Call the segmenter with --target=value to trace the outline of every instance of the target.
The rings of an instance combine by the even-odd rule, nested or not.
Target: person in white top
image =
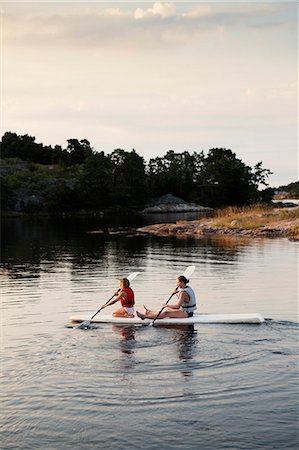
[[[169,318],[187,318],[193,316],[193,312],[197,309],[196,304],[196,297],[194,292],[192,288],[188,284],[189,280],[185,276],[181,275],[176,279],[177,287],[175,291],[174,291],[172,295],[178,295],[177,303],[173,304],[164,304],[163,307],[164,309],[158,317],[158,319]],[[136,311],[137,316],[142,319],[155,319],[160,311],[155,311],[151,310],[144,306],[145,312],[144,314]]]

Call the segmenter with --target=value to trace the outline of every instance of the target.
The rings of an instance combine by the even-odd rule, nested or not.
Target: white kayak
[[[194,314],[194,316],[190,318],[170,318],[158,319],[155,321],[155,325],[184,325],[202,323],[239,324],[243,323],[248,324],[256,324],[264,322],[265,320],[261,314],[257,313],[249,313],[245,314],[238,313],[234,314]],[[145,325],[151,323],[153,319],[148,319],[142,320],[138,317],[130,318],[117,318],[110,315],[99,314],[90,322],[94,324],[101,323],[128,324]],[[72,322],[81,323],[85,321],[89,321],[91,317],[86,317],[82,316],[71,316],[70,319]]]

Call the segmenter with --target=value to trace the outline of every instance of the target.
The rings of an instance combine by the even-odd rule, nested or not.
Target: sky
[[[198,152],[217,147],[230,149],[244,162],[252,167],[259,161],[274,173],[267,179],[271,187],[278,187],[298,180],[298,2],[272,1],[194,2],[124,2],[78,2],[74,1],[30,2],[2,1],[1,16],[1,135],[7,131],[34,136],[45,145],[60,145],[65,148],[69,138],[88,139],[94,149],[108,154],[118,147],[130,152],[133,148],[146,160],[165,155],[168,150]]]

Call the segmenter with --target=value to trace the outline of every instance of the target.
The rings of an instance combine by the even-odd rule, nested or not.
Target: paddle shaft
[[[153,327],[156,320],[157,320],[165,307],[163,306],[154,319],[152,323],[152,325]],[[172,293],[170,297],[168,299],[165,304],[169,304],[168,303],[171,299],[175,293]]]
[[[107,302],[89,319],[91,320],[107,305],[113,298],[116,294],[113,294]],[[119,292],[120,289],[119,288],[117,292]]]
[[[185,270],[184,275],[187,279],[188,278],[191,276],[195,269],[195,266],[191,265],[193,266],[187,266],[189,267]],[[165,307],[163,306],[152,322],[152,326],[154,326],[155,321],[157,320]],[[167,305],[168,303],[175,294],[176,293],[178,288],[176,286],[175,293],[174,291],[166,302]]]
[[[89,326],[92,319],[111,301],[116,294],[114,293],[104,305],[88,320],[83,322],[77,327],[75,328],[83,328],[88,325]],[[134,272],[128,276],[127,279],[131,282],[140,272]],[[118,289],[117,293],[121,290],[119,289]]]
[[[91,317],[90,321],[107,305],[113,298],[117,294],[113,294],[107,302]],[[130,282],[134,280],[133,279],[141,272],[132,272],[127,278]],[[121,290],[119,289],[118,288],[117,293]]]

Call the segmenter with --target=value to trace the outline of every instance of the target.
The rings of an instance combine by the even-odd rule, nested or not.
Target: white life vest
[[[197,309],[196,302],[196,298],[195,294],[193,290],[190,286],[186,286],[185,288],[181,288],[180,287],[179,292],[186,292],[188,295],[190,300],[188,301],[190,302],[183,301],[182,306],[182,307],[187,313],[195,311]]]

